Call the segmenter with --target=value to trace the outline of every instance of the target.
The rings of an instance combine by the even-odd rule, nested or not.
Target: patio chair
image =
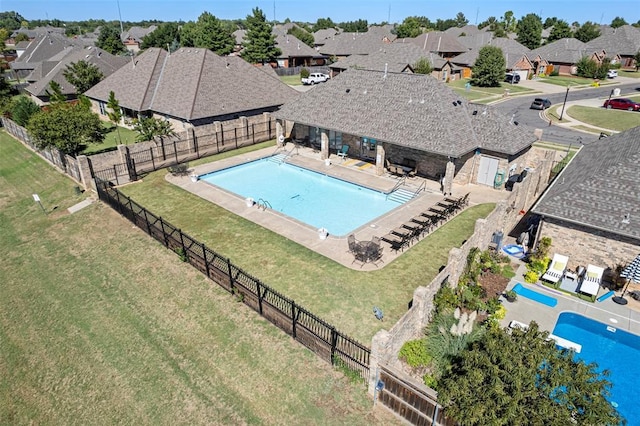
[[[354,234],[350,234],[348,237],[348,252],[353,253],[355,254],[357,247],[357,242]]]
[[[585,273],[582,283],[581,283],[579,291],[590,295],[595,296],[598,294],[604,271],[604,268],[596,266],[589,264]]]
[[[569,257],[555,253],[553,257],[552,261],[548,269],[545,274],[540,278],[543,280],[548,281],[553,283],[557,283],[562,277],[567,267]]]
[[[342,158],[343,162],[345,160],[349,149],[349,145],[345,145],[347,144],[343,145],[342,145],[341,149],[337,152],[338,157]]]
[[[380,244],[380,238],[376,236],[373,236],[372,239],[367,248],[367,260],[372,263],[373,263],[377,266],[378,261],[384,262],[382,259],[382,253],[383,249]]]

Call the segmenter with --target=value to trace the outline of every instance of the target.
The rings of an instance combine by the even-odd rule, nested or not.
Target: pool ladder
[[[261,198],[257,201],[257,203],[256,204],[258,208],[264,210],[265,212],[267,208],[272,209],[273,209],[271,205],[268,201]]]

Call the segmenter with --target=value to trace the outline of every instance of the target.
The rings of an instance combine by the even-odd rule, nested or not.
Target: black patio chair
[[[348,252],[353,253],[355,253],[357,246],[357,241],[354,234],[350,234],[348,237]]]

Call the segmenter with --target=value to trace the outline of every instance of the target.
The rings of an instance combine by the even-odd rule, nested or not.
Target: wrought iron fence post
[[[331,364],[333,365],[335,364],[334,359],[336,349],[337,345],[337,338],[338,336],[335,327],[330,327],[331,331]]]
[[[231,262],[229,258],[227,258],[228,275],[229,279],[230,287],[231,292],[233,293],[234,287],[234,282],[231,270]]]

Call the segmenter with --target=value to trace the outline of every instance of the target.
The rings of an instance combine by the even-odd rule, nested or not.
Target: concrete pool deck
[[[508,327],[509,323],[513,320],[528,324],[532,321],[536,321],[541,330],[552,332],[556,324],[559,315],[563,312],[574,312],[618,329],[624,330],[640,336],[640,302],[633,299],[628,295],[624,297],[629,301],[627,305],[618,305],[609,298],[601,302],[588,302],[549,288],[540,284],[526,284],[523,276],[526,271],[526,267],[523,261],[517,261],[519,265],[517,273],[510,283],[508,289],[520,283],[527,288],[542,294],[555,298],[558,302],[555,307],[550,307],[525,297],[519,296],[515,302],[508,302],[503,299],[503,305],[507,311],[505,318],[501,323],[503,327]],[[599,297],[610,290],[601,287],[598,294]],[[622,292],[618,291],[618,295]]]
[[[320,239],[317,229],[267,208],[263,209],[255,205],[249,207],[243,198],[202,181],[193,182],[190,176],[174,176],[168,173],[165,180],[181,188],[304,246],[349,268],[365,271],[376,270],[385,266],[404,252],[393,252],[387,243],[383,242],[383,251],[382,262],[361,264],[353,261],[354,257],[348,250],[347,236],[336,236],[330,235],[325,239]],[[387,174],[380,176],[375,175],[375,167],[365,167],[349,159],[343,160],[334,154],[330,156],[331,164],[327,165],[318,152],[314,152],[311,148],[292,148],[292,144],[287,144],[284,151],[275,147],[267,148],[190,168],[190,174],[201,175],[280,153],[288,153],[287,163],[315,171],[379,191],[389,192],[399,183],[399,178]],[[424,183],[425,189],[417,197],[354,231],[356,238],[362,241],[370,240],[374,236],[381,237],[400,225],[434,205],[443,198],[438,182],[417,177],[407,179],[404,189],[415,191]],[[467,185],[463,186],[453,184],[453,196],[462,196],[469,192],[469,205],[497,202],[508,197],[511,193],[480,185]]]

